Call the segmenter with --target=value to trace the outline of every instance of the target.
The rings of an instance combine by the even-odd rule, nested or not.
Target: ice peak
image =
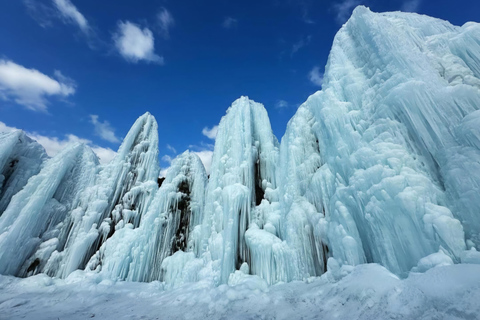
[[[359,5],[355,7],[352,13],[351,18],[353,17],[355,18],[360,17],[365,14],[369,13],[373,13],[372,12],[369,8],[369,7],[363,5]]]
[[[47,154],[41,145],[27,136],[23,130],[16,130],[15,131],[0,134],[0,216],[7,207],[12,197],[26,185],[29,178],[37,174],[40,170],[43,163],[47,158]]]

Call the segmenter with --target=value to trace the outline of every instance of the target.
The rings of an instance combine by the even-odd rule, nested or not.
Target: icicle
[[[0,273],[20,276],[24,276],[42,271],[45,264],[50,255],[57,247],[59,243],[58,237],[61,229],[69,222],[70,218],[69,212],[79,204],[80,200],[79,195],[84,189],[93,184],[98,160],[94,153],[87,147],[81,144],[76,144],[66,149],[53,158],[47,161],[44,167],[39,174],[30,179],[25,188],[15,195],[0,220]]]
[[[82,204],[73,211],[71,224],[63,250],[52,255],[52,260],[48,262],[46,269],[47,273],[60,277],[65,277],[76,269],[83,269],[91,258],[108,238],[124,226],[134,227],[139,225],[143,216],[147,210],[156,188],[159,169],[158,162],[158,141],[157,124],[153,116],[147,112],[136,121],[122,143],[115,158],[103,168],[96,179],[95,185],[87,189],[82,195]],[[101,260],[96,261],[101,265]]]
[[[147,212],[142,219],[138,228],[125,228],[116,232],[104,245],[95,259],[102,261],[102,272],[110,277],[138,281],[145,281],[162,280],[173,283],[175,279],[170,278],[172,265],[170,264],[163,265],[163,261],[174,253],[176,257],[182,254],[178,252],[186,252],[193,253],[186,256],[195,258],[199,251],[198,244],[198,232],[192,232],[203,219],[204,196],[207,178],[203,164],[196,154],[187,151],[173,161],[161,186],[158,190]]]

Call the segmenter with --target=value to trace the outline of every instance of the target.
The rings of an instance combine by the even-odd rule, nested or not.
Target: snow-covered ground
[[[257,277],[240,277],[237,285],[222,285],[213,288],[207,284],[200,282],[165,291],[159,281],[149,283],[100,281],[97,275],[77,272],[64,280],[50,278],[42,274],[23,279],[0,275],[0,319],[86,319],[90,318],[107,319],[480,319],[480,265],[461,264],[433,268],[424,273],[411,273],[408,278],[401,280],[378,264],[364,264],[353,268],[345,266],[334,273],[330,272],[306,282],[298,281],[268,287],[265,281]]]

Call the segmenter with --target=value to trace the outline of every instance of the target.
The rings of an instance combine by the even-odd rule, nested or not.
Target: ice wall
[[[289,265],[291,269],[291,276],[296,279],[320,275],[326,271],[326,263],[329,256],[328,248],[322,238],[322,227],[325,223],[325,214],[329,196],[332,189],[332,173],[322,164],[324,164],[315,128],[317,120],[308,108],[300,107],[294,116],[289,122],[280,147],[280,167],[277,173],[279,184],[281,215],[279,230],[280,237],[286,241],[294,253],[289,260]]]
[[[207,177],[203,164],[196,154],[187,151],[175,159],[167,172],[166,177],[151,203],[138,228],[130,224],[119,230],[109,239],[103,245],[96,256],[91,259],[88,268],[99,270],[109,278],[142,281],[165,280],[172,271],[170,267],[166,267],[163,262],[168,257],[175,253],[184,254],[188,252],[191,257],[199,256],[199,242],[196,229],[202,221]]]
[[[476,143],[478,132],[476,111],[480,106],[480,86],[478,70],[480,59],[480,26],[472,23],[459,28],[437,19],[410,13],[373,13],[364,7],[358,7],[350,19],[336,35],[325,72],[322,90],[313,95],[299,108],[299,113],[311,112],[316,120],[312,127],[322,155],[321,160],[308,166],[307,173],[312,171],[320,162],[321,167],[309,176],[319,199],[312,202],[318,210],[325,210],[325,220],[321,220],[318,229],[333,256],[342,263],[353,264],[368,262],[378,262],[397,274],[404,274],[417,264],[420,259],[441,249],[457,262],[465,248],[464,225],[467,238],[478,246],[479,200],[472,195],[478,193],[480,152]],[[291,121],[286,135],[293,130]]]
[[[61,232],[71,218],[72,210],[81,203],[80,193],[87,187],[93,184],[98,160],[95,154],[86,146],[82,144],[76,144],[67,148],[53,158],[47,161],[39,174],[31,178],[25,187],[13,197],[4,213],[0,218],[0,273],[21,276],[34,274],[43,269],[51,253],[61,245]]]
[[[134,228],[138,227],[143,216],[147,210],[153,195],[157,188],[157,182],[159,170],[158,159],[158,130],[156,121],[151,114],[146,113],[136,121],[124,139],[117,153],[116,157],[101,170],[95,180],[95,184],[83,192],[81,196],[83,200],[81,204],[73,210],[64,246],[53,253],[45,269],[45,273],[61,277],[65,277],[76,269],[83,269],[102,244],[116,232],[126,226]]]
[[[263,105],[253,102],[246,97],[242,97],[233,103],[219,124],[212,163],[212,168],[207,190],[205,205],[205,216],[202,227],[202,251],[208,251],[210,258],[220,264],[217,269],[218,273],[216,280],[220,282],[227,282],[230,274],[244,262],[250,263],[250,251],[245,242],[245,233],[252,223],[263,225],[264,217],[258,207],[271,201],[271,190],[276,188],[276,167],[278,159],[278,143],[272,132],[268,115]]]
[[[0,133],[0,217],[7,207],[12,197],[26,185],[29,178],[37,174],[40,170],[43,163],[47,158],[46,152],[41,145],[31,139],[21,130],[17,130],[9,133]]]

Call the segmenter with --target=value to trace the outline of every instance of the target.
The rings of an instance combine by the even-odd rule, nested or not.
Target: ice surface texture
[[[163,183],[159,180],[157,123],[151,114],[145,114],[136,121],[112,162],[102,167],[87,146],[74,145],[55,158],[46,161],[44,152],[21,132],[0,136],[0,209],[5,208],[0,220],[0,273],[23,276],[39,273],[65,278],[79,268],[104,279],[148,282],[160,279],[166,287],[177,287],[190,282],[238,285],[261,278],[268,284],[304,279],[366,263],[379,263],[399,277],[407,277],[410,271],[423,272],[435,267],[461,263],[479,263],[480,256],[480,176],[480,24],[469,23],[459,28],[444,21],[411,13],[373,13],[365,7],[359,7],[336,35],[325,71],[322,90],[309,97],[292,118],[280,143],[272,133],[268,116],[264,106],[243,96],[234,102],[220,122],[214,150],[211,176],[207,177],[200,159],[188,151],[178,156],[172,164]]]
[[[9,203],[12,197],[25,186],[29,178],[39,173],[41,166],[47,157],[46,153],[42,146],[28,137],[23,131],[18,130],[8,133],[0,133],[0,216],[2,215]]]

